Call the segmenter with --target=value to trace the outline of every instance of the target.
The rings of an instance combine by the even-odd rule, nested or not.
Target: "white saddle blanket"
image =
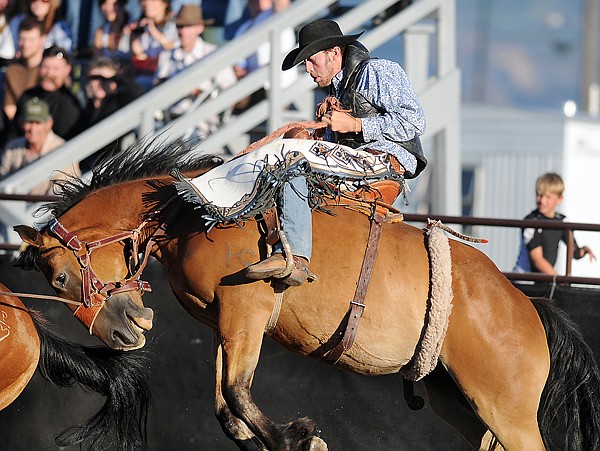
[[[356,189],[375,180],[398,177],[391,168],[388,154],[377,155],[333,143],[321,141],[290,139],[282,139],[274,141],[251,152],[233,159],[195,178],[176,182],[178,192],[186,200],[206,209],[205,217],[209,226],[219,223],[243,221],[273,206],[277,194],[285,182],[301,174],[310,179],[311,175],[348,190]]]

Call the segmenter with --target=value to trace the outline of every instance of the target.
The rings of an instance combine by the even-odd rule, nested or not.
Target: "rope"
[[[455,231],[448,226],[444,224],[439,220],[433,220],[429,218],[427,220],[427,226],[425,230],[430,230],[435,227],[439,228],[447,232],[456,237],[465,241],[477,243],[488,243],[487,239],[471,237],[460,233]]]
[[[551,289],[551,291],[549,295],[549,299],[552,300],[553,300],[553,298],[556,286],[557,285],[556,282],[557,275],[555,274],[554,273],[553,277]]]
[[[258,148],[268,144],[287,132],[295,128],[301,128],[318,130],[326,128],[327,124],[321,118],[329,111],[351,112],[351,110],[346,110],[342,108],[338,99],[330,96],[324,99],[317,107],[316,113],[317,121],[302,121],[290,123],[283,126],[259,140],[251,144],[239,153],[237,156],[244,155],[257,149]],[[322,135],[315,138],[321,139]]]
[[[73,301],[68,299],[55,296],[36,294],[24,293],[10,292],[6,292],[0,291],[0,296],[8,296],[29,298],[38,299],[51,300],[78,306],[81,305],[81,302]]]

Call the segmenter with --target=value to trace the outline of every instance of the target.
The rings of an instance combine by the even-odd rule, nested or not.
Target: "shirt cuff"
[[[360,118],[362,128],[363,138],[367,141],[371,141],[379,139],[379,127],[376,121],[376,117],[367,117],[363,118]]]

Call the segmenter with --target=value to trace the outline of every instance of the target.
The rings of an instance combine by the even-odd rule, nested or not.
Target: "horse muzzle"
[[[150,330],[153,324],[153,313],[152,309],[144,307],[135,302],[133,298],[125,294],[113,296],[104,303],[103,307],[97,316],[93,326],[93,333],[108,346],[117,350],[133,350],[138,349],[144,346],[146,340],[144,335],[145,331]]]

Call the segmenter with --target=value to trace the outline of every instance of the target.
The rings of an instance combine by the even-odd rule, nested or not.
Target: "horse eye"
[[[65,273],[62,273],[58,275],[55,280],[57,285],[61,288],[63,288],[65,287],[66,279],[67,278]]]

